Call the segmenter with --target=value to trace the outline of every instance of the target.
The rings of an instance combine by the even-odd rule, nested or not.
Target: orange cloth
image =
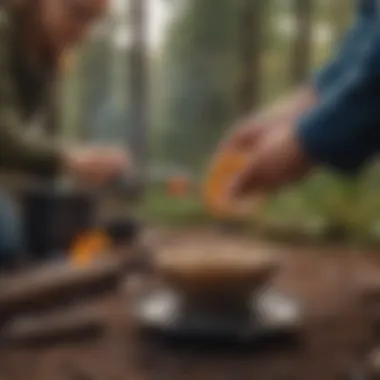
[[[251,216],[260,211],[266,198],[266,193],[252,193],[250,196],[243,199],[231,199],[226,196],[229,188],[233,183],[235,177],[245,169],[251,157],[249,151],[238,152],[234,151],[226,151],[217,156],[212,164],[204,185],[203,194],[203,199],[207,206],[214,215],[221,219],[239,219],[243,217]]]
[[[212,165],[205,182],[204,191],[204,201],[213,213],[220,216],[233,212],[234,205],[229,204],[225,197],[225,195],[232,183],[235,176],[242,171],[247,163],[247,156],[245,153],[231,152],[225,152],[215,159]]]

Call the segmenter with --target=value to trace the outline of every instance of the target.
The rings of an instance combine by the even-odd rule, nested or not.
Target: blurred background
[[[236,119],[285,95],[312,74],[333,54],[353,15],[353,2],[349,0],[131,0],[113,0],[111,12],[105,22],[96,27],[90,39],[76,50],[67,54],[60,89],[61,113],[59,117],[59,130],[63,139],[110,142],[129,146],[146,181],[146,198],[137,206],[137,212],[148,221],[163,224],[206,224],[214,222],[201,203],[199,191],[204,172],[220,138]],[[340,239],[364,243],[380,243],[380,198],[378,194],[380,167],[375,165],[359,178],[348,180],[324,171],[317,173],[306,182],[273,196],[265,210],[247,222],[248,231],[286,238]]]

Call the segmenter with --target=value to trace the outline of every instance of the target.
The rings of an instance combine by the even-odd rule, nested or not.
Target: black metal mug
[[[56,253],[67,252],[72,241],[77,235],[91,227],[95,217],[96,199],[91,193],[83,191],[58,189],[51,186],[41,186],[32,188],[25,190],[21,197],[21,208],[25,241],[25,249],[34,262],[47,259],[56,255]]]

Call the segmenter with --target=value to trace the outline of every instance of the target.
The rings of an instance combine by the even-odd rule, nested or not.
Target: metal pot
[[[95,198],[89,192],[70,189],[60,189],[48,186],[30,188],[21,195],[21,208],[25,240],[26,251],[34,260],[45,259],[51,257],[57,253],[66,251],[72,241],[77,235],[91,227],[94,219],[96,205]]]

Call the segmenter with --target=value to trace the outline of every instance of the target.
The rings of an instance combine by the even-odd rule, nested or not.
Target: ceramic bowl
[[[232,242],[219,241],[200,248],[195,241],[193,245],[187,243],[183,248],[179,245],[163,249],[156,261],[157,270],[164,283],[184,295],[187,300],[198,303],[214,305],[218,303],[229,304],[240,303],[250,297],[253,292],[257,291],[268,283],[279,267],[278,262],[270,252],[259,252],[252,250],[252,246],[242,244],[238,245]]]

